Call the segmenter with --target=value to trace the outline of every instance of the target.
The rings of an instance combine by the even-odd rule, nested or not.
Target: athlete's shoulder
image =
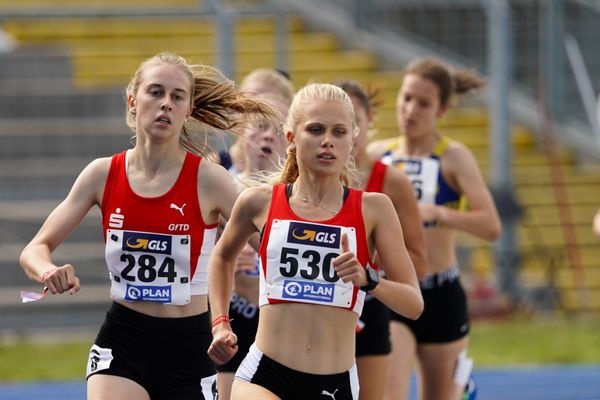
[[[271,199],[274,189],[274,185],[266,184],[262,184],[260,185],[254,186],[244,189],[241,194],[245,198],[254,201],[268,201]]]
[[[367,226],[372,226],[376,223],[382,223],[389,222],[389,218],[397,218],[393,204],[390,198],[386,194],[375,192],[364,192],[362,198],[362,212],[364,221]]]
[[[442,157],[456,156],[464,153],[465,152],[470,152],[469,148],[461,142],[451,138],[445,135],[442,135],[435,148],[434,153],[436,153]]]
[[[398,138],[389,138],[387,139],[377,140],[372,142],[368,144],[367,148],[367,152],[370,156],[378,159],[389,150],[394,145]]]
[[[267,185],[263,185],[255,186],[244,189],[240,194],[237,201],[241,207],[252,211],[259,211],[265,209],[270,204],[273,191],[273,185]]]
[[[461,142],[454,140],[449,140],[445,150],[442,157],[446,163],[451,163],[452,165],[463,166],[473,164],[475,161],[475,157],[472,151],[466,145]]]
[[[202,158],[198,168],[198,187],[207,190],[220,190],[224,185],[228,187],[237,187],[232,176],[224,167],[205,158]]]
[[[106,157],[104,158],[99,158],[92,161],[83,169],[77,178],[68,196],[69,199],[78,203],[84,204],[86,207],[93,202],[100,204],[102,197],[102,193],[107,182],[111,165],[111,157]]]
[[[210,160],[204,157],[201,157],[201,160],[199,164],[199,170],[203,172],[201,173],[208,174],[219,175],[224,173],[229,174],[225,168],[221,165]]]
[[[380,206],[386,207],[386,203],[392,204],[390,198],[386,195],[382,193],[376,192],[362,192],[362,198],[363,206],[366,206],[375,210]]]
[[[95,159],[88,164],[83,170],[80,175],[80,176],[93,181],[100,181],[104,182],[109,173],[112,161],[112,157],[103,157]]]

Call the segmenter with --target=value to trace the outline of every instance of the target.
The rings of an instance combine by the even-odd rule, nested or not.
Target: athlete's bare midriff
[[[427,275],[433,274],[447,270],[450,266],[457,265],[455,246],[456,234],[456,229],[446,228],[429,227],[425,229],[425,241],[428,259]]]
[[[356,313],[341,308],[308,304],[292,303],[272,304],[261,306],[259,328],[256,339],[256,343],[260,351],[281,364],[298,371],[316,374],[332,374],[347,371],[354,365],[355,341],[355,326],[358,317]]]

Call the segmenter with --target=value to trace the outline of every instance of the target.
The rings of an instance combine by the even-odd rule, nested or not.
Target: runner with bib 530
[[[347,187],[349,160],[354,136],[358,133],[352,103],[344,90],[329,84],[311,84],[300,90],[294,97],[284,129],[290,143],[286,164],[275,185],[266,185],[245,190],[236,201],[231,219],[217,245],[209,264],[209,296],[214,318],[212,323],[214,339],[208,353],[216,363],[227,362],[235,353],[237,339],[229,323],[228,310],[236,259],[247,239],[255,232],[262,232],[259,251],[260,269],[259,323],[256,340],[237,372],[231,395],[231,399],[358,399],[358,382],[355,363],[355,328],[367,291],[401,315],[414,319],[422,313],[423,303],[412,263],[404,245],[402,230],[390,198],[380,193],[365,193]],[[386,268],[387,279],[379,279],[375,270],[370,267],[376,250]]]

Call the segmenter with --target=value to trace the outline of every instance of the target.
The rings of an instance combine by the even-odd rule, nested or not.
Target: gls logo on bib
[[[171,243],[172,237],[170,236],[136,232],[124,231],[123,236],[122,249],[126,251],[133,252],[137,251],[142,252],[162,254],[171,254]]]
[[[417,175],[421,174],[422,168],[422,164],[421,160],[413,160],[407,159],[409,160],[402,160],[398,163],[402,166],[402,171],[407,175]]]
[[[340,248],[341,228],[335,226],[317,225],[299,222],[290,222],[287,240],[288,243],[306,244],[323,247]]]

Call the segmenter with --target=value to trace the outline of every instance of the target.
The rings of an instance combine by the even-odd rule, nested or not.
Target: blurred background
[[[96,209],[56,253],[56,261],[75,264],[83,287],[76,296],[49,296],[38,303],[20,304],[19,290],[41,290],[29,281],[18,264],[18,255],[52,209],[64,198],[80,170],[95,157],[107,156],[128,147],[130,134],[124,123],[124,87],[141,61],[161,51],[174,51],[192,62],[215,65],[236,82],[254,68],[269,67],[288,71],[297,89],[309,81],[329,82],[347,77],[380,89],[383,105],[378,112],[373,139],[397,136],[394,105],[404,66],[415,57],[436,56],[457,67],[475,69],[485,76],[489,86],[481,95],[461,100],[441,123],[441,131],[471,147],[493,192],[505,228],[502,237],[492,245],[465,235],[460,237],[460,265],[469,294],[471,314],[476,318],[504,317],[516,312],[528,315],[600,315],[600,241],[592,235],[591,225],[594,213],[600,206],[600,130],[596,111],[600,82],[600,1],[589,0],[185,0],[0,0],[0,271],[0,342],[43,334],[63,338],[97,331],[108,304],[108,284],[99,214]]]

